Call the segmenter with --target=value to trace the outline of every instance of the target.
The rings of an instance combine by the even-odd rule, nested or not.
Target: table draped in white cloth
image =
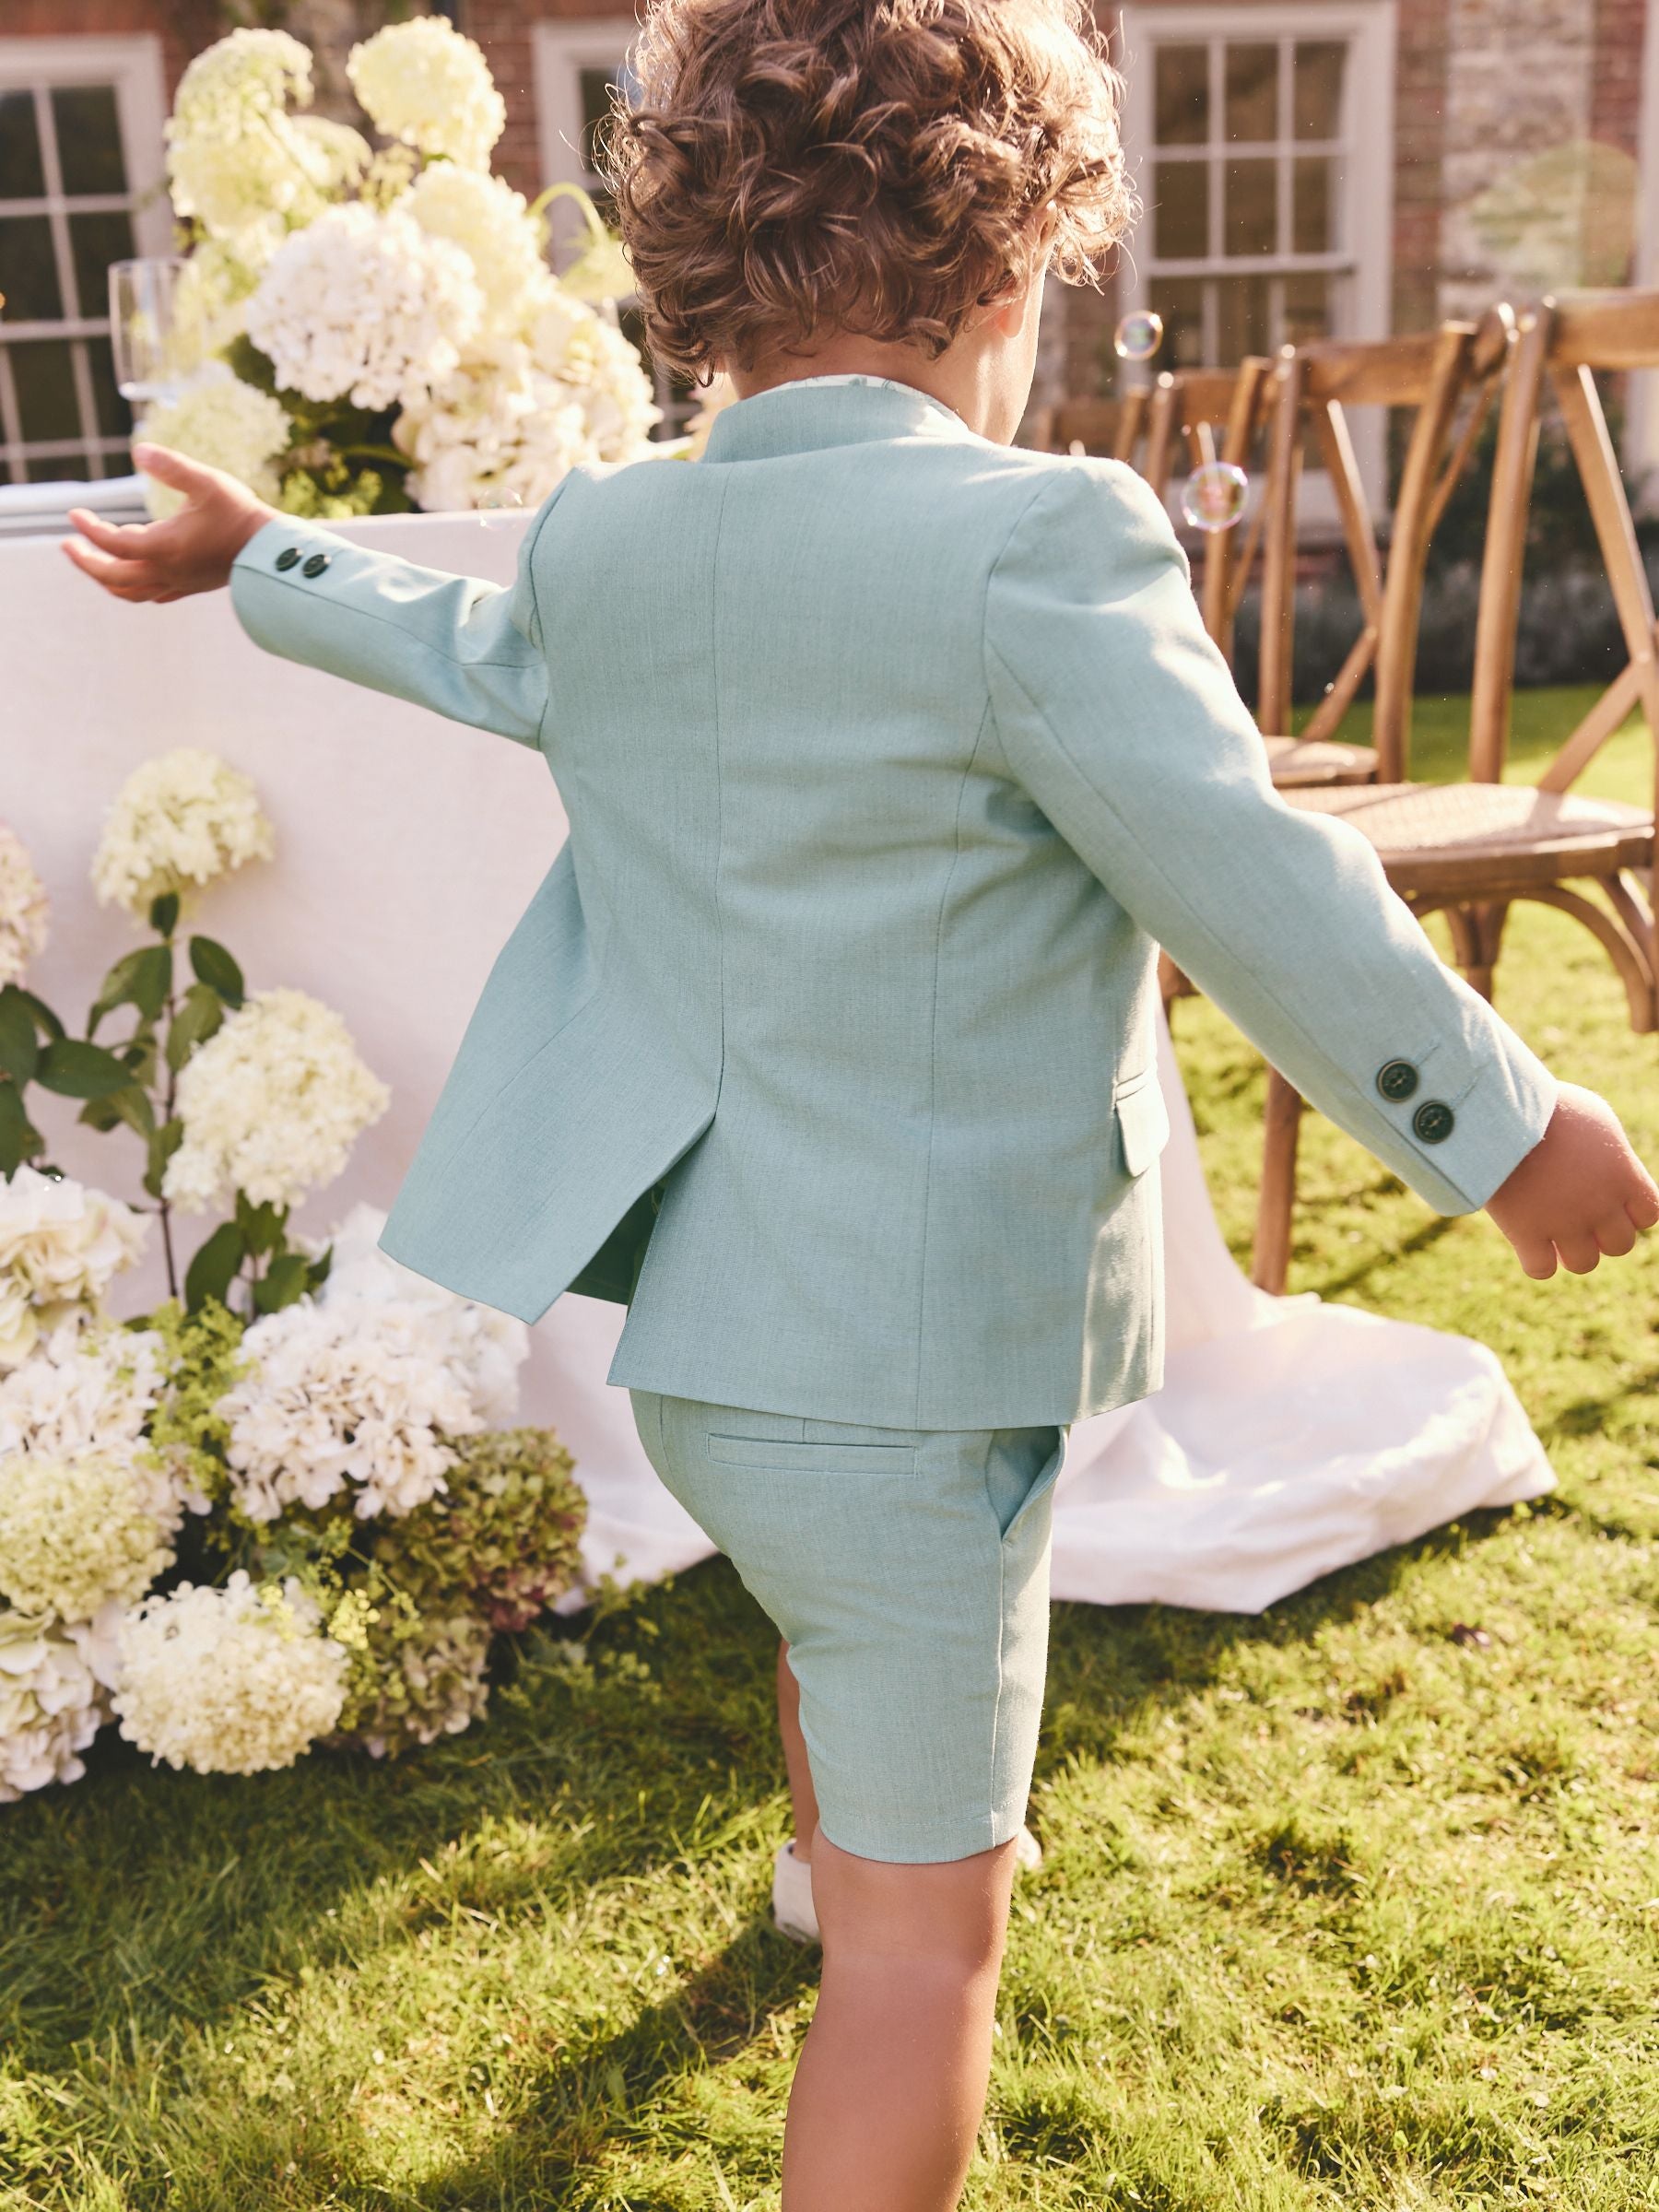
[[[137,940],[124,914],[96,905],[87,874],[103,810],[128,771],[152,754],[186,743],[217,751],[253,775],[276,830],[276,855],[211,888],[189,921],[235,951],[253,989],[296,985],[337,1008],[394,1100],[336,1182],[295,1209],[294,1228],[324,1234],[358,1202],[388,1206],[491,962],[549,864],[566,827],[552,780],[535,752],[264,655],[242,636],[224,594],[164,608],[127,607],[73,572],[53,540],[0,543],[0,816],[26,842],[53,899],[53,937],[29,981],[76,1028],[107,965]],[[1493,1353],[1466,1339],[1303,1297],[1278,1300],[1253,1290],[1233,1264],[1213,1218],[1182,1088],[1165,1036],[1160,1068],[1174,1134],[1162,1159],[1170,1347],[1165,1388],[1152,1400],[1075,1425],[1054,1509],[1054,1595],[1253,1612],[1319,1576],[1472,1511],[1538,1495],[1554,1486],[1546,1457]],[[654,1579],[708,1556],[712,1547],[657,1482],[636,1439],[627,1393],[605,1382],[621,1309],[566,1296],[532,1330],[520,1418],[554,1426],[571,1450],[589,1504],[588,1568]],[[397,517],[347,525],[348,535],[429,565],[505,582],[512,574],[524,518]],[[67,1171],[142,1205],[136,1140],[76,1127],[69,1102],[50,1100],[42,1115],[55,1159]],[[141,1312],[167,1291],[159,1241],[117,1288],[116,1312]],[[177,1242],[188,1256],[213,1222],[182,1215]],[[1089,1080],[1090,1040],[1077,1037],[1077,1080]]]

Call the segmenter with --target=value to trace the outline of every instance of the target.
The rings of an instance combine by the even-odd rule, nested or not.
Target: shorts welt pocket
[[[705,1439],[705,1451],[710,1461],[731,1465],[783,1471],[794,1468],[830,1474],[903,1474],[914,1468],[915,1446],[896,1444],[856,1444],[832,1441],[778,1440],[709,1431]]]

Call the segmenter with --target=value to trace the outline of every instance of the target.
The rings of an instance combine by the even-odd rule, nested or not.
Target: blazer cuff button
[[[1455,1127],[1455,1115],[1451,1106],[1442,1101],[1430,1100],[1418,1108],[1413,1119],[1413,1128],[1419,1140],[1426,1144],[1438,1144],[1450,1136]]]
[[[1403,1059],[1395,1059],[1385,1064],[1379,1072],[1376,1080],[1379,1092],[1392,1102],[1402,1103],[1411,1098],[1418,1088],[1419,1079],[1418,1070],[1412,1063]]]
[[[317,551],[306,559],[301,569],[301,574],[308,579],[314,578],[324,573],[330,564],[330,555]]]
[[[298,564],[300,559],[300,548],[293,547],[287,547],[276,558],[274,565],[278,571],[287,571]]]

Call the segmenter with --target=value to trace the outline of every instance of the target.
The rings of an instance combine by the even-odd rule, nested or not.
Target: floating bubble
[[[1150,311],[1141,311],[1124,316],[1117,324],[1113,341],[1115,353],[1124,360],[1144,361],[1155,355],[1163,341],[1164,324],[1161,316]]]
[[[485,527],[500,527],[511,522],[524,512],[524,504],[523,495],[515,489],[500,484],[486,486],[477,497],[477,509],[480,524]]]
[[[1193,472],[1183,487],[1181,502],[1182,515],[1191,526],[1205,533],[1219,532],[1235,526],[1244,513],[1250,483],[1244,470],[1233,464],[1218,461],[1205,465]]]

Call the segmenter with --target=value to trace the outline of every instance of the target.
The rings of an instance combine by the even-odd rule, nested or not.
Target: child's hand
[[[1639,1232],[1659,1224],[1659,1188],[1633,1151],[1616,1114],[1597,1094],[1564,1084],[1544,1136],[1494,1194],[1485,1208],[1515,1248],[1525,1274],[1539,1280],[1552,1277],[1559,1263],[1575,1275],[1594,1271],[1603,1254],[1618,1257],[1630,1252]]]
[[[117,597],[131,602],[168,602],[228,584],[232,560],[259,529],[276,515],[239,480],[159,446],[139,442],[133,447],[133,459],[142,470],[185,496],[185,504],[168,518],[145,524],[112,525],[86,509],[71,509],[69,518],[82,536],[60,541],[71,562]]]

